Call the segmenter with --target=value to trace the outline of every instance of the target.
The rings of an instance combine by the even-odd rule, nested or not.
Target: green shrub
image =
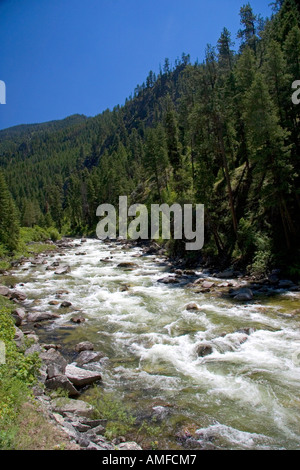
[[[39,369],[40,363],[37,353],[25,356],[17,347],[14,341],[15,329],[13,318],[11,315],[13,304],[1,301],[0,310],[0,340],[5,343],[6,363],[0,365],[0,449],[6,449],[13,448],[14,438],[17,431],[17,420],[22,404],[30,397],[30,391],[29,387],[35,383],[37,373]]]

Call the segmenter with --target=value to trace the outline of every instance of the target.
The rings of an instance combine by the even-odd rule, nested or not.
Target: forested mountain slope
[[[253,12],[249,4],[241,8],[240,48],[236,53],[230,33],[225,27],[216,46],[207,45],[204,63],[191,64],[189,55],[183,54],[173,67],[166,58],[163,69],[157,76],[151,71],[146,80],[124,104],[92,118],[76,115],[63,120],[39,125],[19,126],[0,132],[0,162],[3,173],[20,215],[21,226],[55,226],[66,233],[93,233],[97,222],[96,207],[102,203],[117,204],[120,195],[130,195],[130,202],[151,203],[204,203],[206,211],[206,226],[205,247],[200,256],[221,263],[235,262],[249,267],[249,271],[260,274],[272,266],[287,268],[292,276],[300,273],[299,234],[299,157],[300,145],[299,127],[300,107],[292,103],[292,83],[300,78],[300,14],[295,0],[275,1],[273,19],[264,21]],[[169,249],[174,253],[182,253],[183,244],[172,242]]]

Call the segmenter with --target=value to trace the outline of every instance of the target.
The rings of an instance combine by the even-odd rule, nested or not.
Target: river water
[[[190,287],[177,284],[163,284],[157,281],[169,274],[165,260],[152,256],[145,256],[140,248],[122,249],[123,245],[112,242],[108,244],[97,240],[89,241],[66,252],[65,256],[47,257],[49,264],[56,260],[71,267],[71,272],[61,277],[45,269],[45,265],[33,266],[29,263],[18,272],[18,281],[25,285],[16,287],[28,295],[27,306],[33,309],[62,312],[59,306],[50,306],[48,301],[56,299],[55,294],[59,289],[67,289],[70,293],[62,295],[60,300],[67,300],[82,311],[86,321],[80,325],[73,326],[69,320],[75,313],[67,309],[53,324],[37,331],[49,342],[53,340],[62,343],[72,361],[73,346],[84,339],[95,343],[95,350],[103,351],[109,359],[102,361],[103,388],[116,394],[139,413],[157,406],[164,406],[166,430],[159,448],[177,448],[175,434],[184,428],[189,430],[204,448],[211,446],[218,449],[300,449],[300,359],[300,317],[289,313],[300,307],[299,292],[281,294],[275,297],[257,298],[251,303],[238,303],[211,293],[195,293]],[[213,346],[213,353],[205,357],[198,357],[197,347],[202,344]],[[131,270],[117,267],[120,262],[135,262],[137,267]],[[196,302],[200,307],[200,311],[189,311],[184,308],[190,302]],[[244,328],[253,328],[251,334],[245,337]],[[107,257],[109,262],[99,261]],[[77,255],[84,251],[86,255]]]

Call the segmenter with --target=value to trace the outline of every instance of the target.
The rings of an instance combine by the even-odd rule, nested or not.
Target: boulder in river
[[[93,351],[94,349],[94,344],[88,341],[78,343],[75,347],[75,351],[81,353],[79,352],[86,351]]]
[[[73,317],[72,316],[71,321],[74,323],[79,324],[85,322],[85,318],[81,315],[77,315]]]
[[[207,281],[203,281],[202,286],[205,289],[210,289],[215,286],[215,283],[213,282]]]
[[[65,374],[68,378],[75,386],[82,387],[88,385],[90,385],[102,379],[102,377],[100,373],[80,368],[72,364],[70,364],[66,366]]]
[[[125,268],[123,269],[132,268],[136,268],[139,266],[135,263],[131,262],[122,262],[117,265],[118,268]]]
[[[159,279],[158,282],[165,284],[175,284],[180,282],[179,280],[174,277],[164,277],[166,278]]]
[[[37,322],[50,320],[54,320],[60,317],[56,314],[51,312],[31,312],[28,314],[27,321],[30,322]]]
[[[209,355],[213,353],[213,349],[211,345],[207,344],[203,344],[198,346],[197,345],[196,352],[199,357],[204,357]]]
[[[196,303],[192,302],[190,303],[185,306],[185,310],[191,311],[195,310],[197,311],[201,310],[200,306]]]
[[[60,289],[56,291],[55,294],[58,295],[69,294],[70,292],[66,289]]]
[[[55,274],[58,275],[63,275],[71,272],[71,270],[70,266],[66,265],[61,267],[59,267],[56,271],[55,269]]]
[[[67,308],[73,305],[72,304],[72,303],[68,301],[63,301],[60,306],[60,308]]]
[[[251,289],[247,288],[241,288],[233,293],[234,298],[235,300],[244,301],[249,301],[253,299],[253,293]]]

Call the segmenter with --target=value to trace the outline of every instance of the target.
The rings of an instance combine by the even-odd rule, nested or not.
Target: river
[[[300,317],[289,313],[300,307],[300,292],[282,293],[275,297],[256,297],[253,302],[239,303],[215,294],[194,292],[190,287],[177,284],[163,284],[157,281],[168,275],[169,267],[165,260],[153,255],[144,256],[141,248],[122,249],[124,245],[112,242],[108,244],[97,240],[89,240],[85,243],[65,252],[65,256],[47,255],[48,262],[58,261],[71,267],[71,272],[61,277],[45,269],[45,265],[35,266],[27,262],[17,273],[19,283],[16,287],[27,295],[26,306],[31,309],[62,312],[58,305],[49,306],[49,301],[56,299],[55,293],[62,288],[70,291],[58,300],[67,300],[84,312],[85,322],[75,326],[69,322],[75,311],[67,310],[54,322],[38,331],[44,341],[62,343],[71,361],[75,343],[85,340],[90,341],[110,359],[101,362],[103,381],[102,387],[120,397],[140,414],[156,406],[163,406],[167,411],[165,419],[166,431],[161,444],[162,448],[177,448],[175,434],[183,429],[190,429],[202,448],[231,449],[300,449],[300,362],[295,359],[300,350]],[[205,357],[198,357],[197,346],[208,343],[213,349],[213,353]],[[117,267],[121,262],[134,262],[138,266],[131,270]],[[184,308],[190,302],[196,302],[200,307],[200,311],[189,311]],[[251,333],[245,338],[244,328],[252,328]]]

